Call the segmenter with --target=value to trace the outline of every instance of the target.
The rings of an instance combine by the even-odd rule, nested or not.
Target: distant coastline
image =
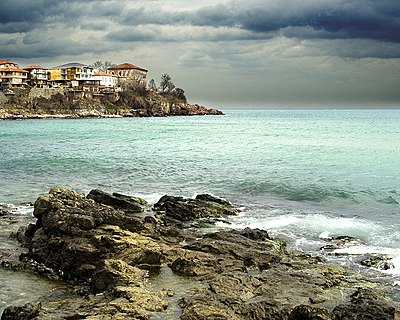
[[[221,111],[204,107],[196,104],[190,104],[185,101],[147,90],[144,92],[135,92],[131,90],[127,90],[122,92],[106,94],[94,94],[85,92],[70,90],[63,88],[51,88],[47,89],[34,87],[9,90],[0,93],[0,119],[38,119],[61,118],[88,118],[103,117],[107,118],[120,117],[155,117],[178,116],[205,115],[223,115]]]

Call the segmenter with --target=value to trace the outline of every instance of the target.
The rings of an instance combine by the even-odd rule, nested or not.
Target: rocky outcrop
[[[219,218],[228,215],[236,215],[240,212],[231,203],[222,199],[209,195],[198,195],[193,199],[165,195],[153,206],[158,213],[158,215],[167,225],[170,221],[173,224],[182,222],[186,222],[204,218]]]
[[[196,104],[192,104],[182,101],[170,101],[158,93],[153,92],[142,95],[134,92],[127,93],[123,92],[118,93],[96,94],[89,92],[77,91],[61,88],[42,89],[40,88],[32,88],[30,89],[13,89],[14,94],[7,96],[0,92],[0,119],[65,118],[110,117],[132,117],[179,116],[202,115],[223,115],[221,111],[204,107]]]
[[[52,188],[48,194],[39,197],[34,204],[35,223],[20,231],[18,236],[30,251],[21,257],[28,262],[39,263],[54,271],[62,279],[70,281],[81,288],[66,295],[55,295],[62,304],[55,303],[51,298],[42,300],[42,305],[32,304],[17,308],[11,307],[4,311],[2,319],[23,319],[22,315],[30,313],[31,319],[42,319],[44,313],[48,318],[69,319],[149,319],[156,313],[161,320],[170,307],[173,294],[180,296],[178,311],[173,318],[186,320],[215,319],[243,320],[248,319],[307,319],[334,320],[357,319],[394,319],[396,302],[384,299],[384,290],[376,284],[370,283],[341,267],[328,264],[320,257],[313,257],[303,252],[287,251],[285,243],[271,238],[267,231],[259,229],[223,230],[205,234],[193,226],[193,221],[206,218],[208,223],[239,212],[230,202],[210,195],[199,195],[194,198],[164,196],[152,207],[141,199],[116,193],[112,194],[93,189],[87,196],[68,189]],[[160,270],[170,270],[170,279],[164,279],[165,287],[155,289],[152,284],[156,277],[162,277]],[[183,288],[176,285],[176,278],[183,278],[187,285]]]

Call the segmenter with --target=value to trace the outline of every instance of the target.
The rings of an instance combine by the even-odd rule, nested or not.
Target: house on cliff
[[[28,81],[27,81],[29,85],[34,86],[41,88],[48,88],[49,86],[48,82],[49,82],[50,71],[40,66],[28,66],[23,69],[27,71],[28,71]]]
[[[57,66],[50,69],[50,76],[49,80],[52,82],[53,86],[69,86],[74,88],[82,86],[89,84],[94,84],[93,81],[92,76],[94,73],[94,69],[87,65],[79,63],[70,63],[58,66]]]
[[[99,85],[102,87],[109,88],[114,88],[117,86],[118,82],[118,77],[102,72],[97,72],[93,74],[92,79],[96,81],[99,81]]]
[[[125,63],[108,68],[106,73],[100,72],[91,66],[75,62],[65,64],[48,69],[35,65],[28,66],[23,70],[15,63],[8,60],[0,60],[0,87],[25,87],[29,85],[42,88],[68,88],[72,91],[83,91],[97,93],[122,90],[127,84],[134,82],[146,85],[147,70],[129,63]]]
[[[6,87],[10,88],[15,87],[26,87],[27,85],[28,71],[25,70],[19,67],[18,64],[12,62],[8,60],[0,60],[0,86],[4,88]]]
[[[125,63],[114,66],[113,66],[107,69],[108,73],[119,78],[119,82],[121,86],[125,83],[123,82],[129,82],[133,81],[146,85],[146,79],[148,70],[134,65],[129,63]]]

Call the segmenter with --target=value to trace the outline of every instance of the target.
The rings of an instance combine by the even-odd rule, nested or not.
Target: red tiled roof
[[[11,66],[13,67],[6,67],[0,68],[0,71],[9,71],[20,72],[27,73],[29,72],[16,66]]]
[[[149,71],[145,69],[134,65],[132,64],[126,63],[124,63],[122,64],[108,68],[109,70],[113,70],[128,69],[136,69],[141,70],[146,72]]]
[[[25,70],[38,69],[43,69],[41,70],[46,69],[40,66],[28,66],[24,68]]]
[[[0,65],[6,64],[10,64],[16,66],[17,66],[17,64],[8,60],[0,60]]]

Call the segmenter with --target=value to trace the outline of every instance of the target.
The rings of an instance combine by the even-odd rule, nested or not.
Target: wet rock
[[[184,250],[179,253],[179,257],[174,260],[170,266],[171,269],[176,273],[180,275],[191,276],[200,276],[210,274],[217,272],[223,272],[222,267],[218,263],[217,258],[211,254],[200,252],[194,252],[190,250]]]
[[[1,315],[1,320],[36,320],[43,319],[45,318],[45,314],[42,308],[40,303],[36,304],[28,303],[22,306],[11,306],[6,308],[3,312],[2,317]]]
[[[193,199],[165,196],[155,205],[156,216],[142,218],[133,216],[130,205],[131,197],[94,191],[90,198],[69,189],[54,188],[35,202],[34,212],[37,222],[20,231],[17,238],[27,245],[29,252],[25,255],[25,259],[33,259],[39,268],[59,271],[62,277],[80,285],[77,293],[84,296],[67,296],[58,307],[63,310],[64,319],[151,319],[153,312],[159,312],[161,319],[168,304],[166,297],[172,295],[174,281],[162,280],[166,285],[165,290],[156,291],[151,288],[148,270],[168,268],[175,278],[182,277],[194,284],[179,295],[182,319],[231,319],[235,320],[286,319],[342,320],[347,319],[377,319],[377,311],[391,315],[394,311],[377,293],[360,288],[346,300],[350,293],[362,283],[368,285],[367,281],[352,278],[344,268],[328,264],[320,257],[313,257],[305,252],[287,251],[284,241],[272,239],[266,230],[245,228],[241,230],[227,229],[207,234],[186,224],[197,219],[219,217],[239,212],[228,202],[210,195],[200,195]],[[60,315],[60,310],[50,311],[51,307],[43,309],[53,315]],[[47,305],[54,306],[54,300]]]
[[[88,199],[92,199],[98,203],[114,207],[114,208],[123,210],[124,212],[138,213],[143,211],[142,205],[146,205],[147,201],[143,199],[137,197],[129,196],[117,193],[110,194],[98,189],[93,189],[95,190],[91,190],[87,196]]]
[[[367,267],[370,267],[381,270],[388,270],[394,268],[394,266],[392,262],[389,261],[393,258],[391,256],[380,254],[370,254],[363,256],[359,261],[360,264]]]
[[[235,262],[237,268],[252,267],[256,267],[260,270],[268,269],[271,265],[280,261],[285,248],[285,244],[277,240],[271,240],[266,232],[257,229],[252,232],[248,229],[240,230],[233,230],[223,231],[207,234],[203,237],[195,241],[191,244],[184,246],[185,249],[204,252],[220,256],[220,254]],[[259,239],[261,240],[254,240],[251,238]]]
[[[147,272],[144,271],[135,267],[133,267],[121,260],[107,259],[109,260],[103,260],[99,266],[94,274],[92,275],[91,282],[96,290],[100,291],[104,291],[118,286],[127,286],[132,285],[139,286],[143,284],[144,280],[147,276]]]
[[[395,308],[391,306],[385,301],[370,289],[362,288],[358,288],[350,297],[350,301],[347,303],[341,304],[334,308],[333,313],[335,317],[334,319],[337,320],[367,319],[374,320],[395,320]]]
[[[161,249],[152,239],[136,233],[146,230],[142,218],[134,217],[127,213],[98,203],[86,198],[82,195],[67,189],[54,188],[46,195],[42,196],[35,202],[34,213],[38,220],[35,226],[29,226],[25,233],[26,240],[29,250],[29,258],[33,259],[63,273],[67,278],[84,280],[89,278],[102,262],[110,257],[119,258],[142,268],[159,268],[161,259]]]
[[[328,310],[320,308],[307,305],[302,305],[295,307],[290,314],[288,320],[333,320]]]
[[[325,252],[330,253],[338,249],[352,246],[356,246],[361,245],[363,244],[362,240],[359,239],[354,237],[348,236],[338,236],[326,239],[325,240],[329,241],[329,243],[321,247],[320,250]],[[339,253],[334,253],[337,254]]]
[[[219,218],[228,215],[237,215],[239,212],[232,204],[226,201],[210,195],[198,195],[195,199],[171,196],[165,195],[154,206],[154,208],[159,214],[165,222],[185,222],[197,219],[211,217]]]
[[[236,233],[241,235],[247,238],[252,240],[259,241],[272,240],[267,231],[261,229],[257,229],[245,228],[244,229],[235,231]]]
[[[354,237],[348,236],[335,236],[337,237],[333,237],[331,241],[336,245],[339,247],[342,247],[352,245],[359,245],[363,243],[362,240],[359,239]]]

